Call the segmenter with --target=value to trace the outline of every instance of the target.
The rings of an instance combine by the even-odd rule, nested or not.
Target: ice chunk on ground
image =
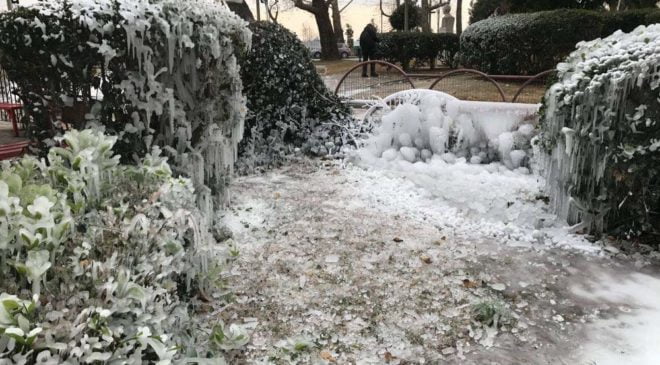
[[[391,148],[383,152],[382,157],[383,158],[388,161],[393,161],[397,158],[398,154],[398,153],[395,149]]]
[[[405,160],[412,163],[416,161],[418,154],[419,156],[419,152],[420,151],[415,148],[409,147],[403,147],[399,150],[404,159]]]
[[[522,150],[514,150],[510,152],[510,158],[512,162],[513,168],[517,168],[521,166],[523,161],[527,156],[526,152]]]

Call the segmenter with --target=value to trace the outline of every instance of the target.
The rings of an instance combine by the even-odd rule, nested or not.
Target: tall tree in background
[[[350,0],[342,7],[339,6],[339,0],[333,0],[332,8],[333,14],[332,12],[333,20],[333,26],[335,33],[336,38],[338,43],[345,43],[344,36],[344,32],[342,26],[341,19],[341,15],[345,10],[354,0]]]
[[[408,30],[413,30],[417,28],[423,24],[422,18],[424,15],[421,8],[418,6],[413,4],[411,0],[406,0],[408,4]],[[392,28],[393,29],[401,31],[405,30],[405,8],[406,4],[405,3],[398,6],[392,13],[389,17],[389,21]]]
[[[502,0],[473,0],[471,5],[469,23],[471,24],[489,17],[498,9],[502,2]]]
[[[339,6],[339,0],[332,0],[331,8],[332,10],[332,16],[333,26],[335,37],[337,43],[344,43],[344,35],[343,29],[341,23],[341,10]]]
[[[448,0],[435,0],[435,4],[433,0],[421,0],[421,7],[420,5],[422,15],[421,18],[421,27],[423,32],[432,32],[431,27],[430,20],[432,12],[444,6],[449,4],[451,2]]]
[[[321,58],[324,60],[336,60],[340,58],[337,46],[336,35],[335,35],[332,22],[330,18],[330,8],[334,0],[313,0],[309,1],[301,0],[294,0],[294,6],[312,14],[315,18],[318,30],[321,46]]]
[[[463,9],[462,0],[457,0],[456,15],[456,34],[460,36],[462,32],[463,24],[462,25],[463,17],[462,13]]]

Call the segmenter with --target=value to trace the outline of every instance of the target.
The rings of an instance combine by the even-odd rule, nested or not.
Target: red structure
[[[0,160],[3,160],[18,157],[26,153],[30,142],[28,141],[23,141],[4,145],[0,145]]]
[[[22,109],[22,105],[13,103],[0,103],[0,110],[6,112],[9,119],[12,123],[13,130],[16,137],[19,137],[18,124],[16,115],[16,111]]]

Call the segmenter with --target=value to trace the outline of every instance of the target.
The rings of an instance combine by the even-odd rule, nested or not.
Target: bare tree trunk
[[[237,3],[231,2],[227,2],[227,4],[230,10],[231,10],[238,15],[243,19],[249,22],[253,22],[255,20],[253,15],[249,7],[245,1],[245,0],[243,2]]]
[[[462,0],[457,0],[456,17],[456,34],[460,36],[462,32],[462,19],[463,21],[462,11],[463,9]]]
[[[329,13],[330,4],[332,0],[313,0],[309,3],[302,0],[294,0],[294,5],[298,8],[314,15],[317,25],[321,46],[321,58],[324,60],[336,60],[340,58],[339,55],[336,39]]]
[[[332,17],[333,25],[336,41],[339,43],[345,43],[343,29],[341,23],[341,12],[339,6],[338,0],[332,0],[331,6],[332,8]]]
[[[431,12],[430,7],[429,0],[422,0],[421,3],[422,15],[421,24],[420,24],[423,32],[431,32],[431,27],[429,19]]]
[[[329,14],[326,6],[326,11],[321,11],[314,14],[317,24],[320,39],[322,56],[320,57],[324,60],[335,60],[340,59],[334,31],[332,25]],[[323,0],[314,0],[314,2],[323,2]]]

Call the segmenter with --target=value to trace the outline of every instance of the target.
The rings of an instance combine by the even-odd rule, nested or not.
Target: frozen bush
[[[578,49],[569,56],[565,62],[558,65],[559,81],[546,93],[541,144],[546,151],[545,172],[555,207],[560,216],[577,225],[575,229],[584,228],[595,234],[606,232],[624,236],[635,236],[646,233],[658,234],[660,230],[660,104],[657,98],[660,81],[660,25],[639,27],[629,34],[618,32],[607,38],[579,44]]]
[[[322,155],[336,151],[344,143],[343,130],[352,120],[349,109],[328,89],[316,71],[308,51],[295,35],[280,25],[267,22],[257,22],[249,25],[253,35],[251,51],[245,56],[241,63],[241,71],[248,110],[245,125],[245,136],[240,145],[238,166],[241,171],[250,171],[257,167],[268,167],[277,166],[291,157],[297,147],[310,155]]]
[[[211,195],[221,201],[236,155],[237,143],[242,137],[245,106],[236,55],[250,45],[250,34],[246,23],[220,3],[203,0],[186,1],[166,0],[57,0],[37,3],[32,8],[22,8],[0,15],[0,63],[18,87],[17,91],[26,108],[33,137],[42,142],[43,155],[53,143],[52,137],[59,134],[64,122],[78,129],[84,128],[91,123],[104,125],[107,132],[119,137],[114,149],[121,154],[124,162],[135,161],[157,144],[170,159],[175,173],[190,176],[202,200],[208,203]]]
[[[173,177],[169,166],[156,148],[135,166],[120,165],[118,156],[111,151],[118,138],[105,136],[101,132],[88,129],[66,133],[61,141],[68,147],[52,147],[45,162],[28,156],[13,163],[4,162],[0,176],[0,335],[0,358],[16,364],[151,363],[167,364],[184,358],[213,357],[221,364],[224,351],[241,346],[248,340],[243,330],[235,325],[225,328],[221,322],[213,323],[198,318],[190,310],[200,304],[196,297],[213,298],[224,292],[223,282],[235,251],[227,242],[221,245],[214,241],[208,221],[196,207],[194,190],[190,180]]]
[[[490,74],[534,74],[553,68],[574,50],[576,43],[608,36],[619,29],[628,32],[639,26],[657,23],[660,13],[660,9],[638,9],[615,12],[610,12],[570,9],[506,15],[488,18],[471,24],[461,35],[461,55],[464,66],[475,68]]]
[[[474,68],[489,74],[524,75],[532,75],[552,68],[572,51],[575,49],[575,44],[581,41],[595,39],[601,35],[602,23],[601,16],[596,12],[581,10],[558,10],[525,14],[513,14],[489,18],[470,25],[461,35],[461,61],[464,66]]]

